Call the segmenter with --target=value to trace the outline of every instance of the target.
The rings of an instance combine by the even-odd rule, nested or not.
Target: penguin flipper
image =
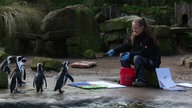
[[[35,83],[36,79],[36,75],[33,80],[33,85],[34,89],[36,85]]]
[[[46,78],[44,75],[45,87],[47,87],[47,83]]]
[[[11,70],[7,65],[5,68],[5,72],[9,72],[7,73],[10,74]]]
[[[15,70],[10,74],[10,78],[12,78],[14,73],[17,71]]]
[[[66,80],[68,77],[73,83],[74,81],[73,77],[69,74],[66,74],[66,78],[67,76]]]
[[[24,81],[26,78],[26,72],[24,68],[23,77]]]

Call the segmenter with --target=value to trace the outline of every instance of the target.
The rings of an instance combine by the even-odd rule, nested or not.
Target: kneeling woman
[[[121,59],[121,63],[122,67],[131,67],[131,65],[134,65],[136,73],[136,78],[132,85],[137,87],[141,87],[146,85],[144,76],[145,72],[144,73],[145,68],[152,69],[157,68],[159,67],[161,62],[161,58],[159,50],[159,45],[157,40],[152,30],[152,29],[148,23],[144,18],[140,18],[140,17],[132,21],[132,34],[129,42],[122,45],[116,48],[112,49],[108,51],[108,55],[111,56],[116,53],[121,53],[120,55]]]

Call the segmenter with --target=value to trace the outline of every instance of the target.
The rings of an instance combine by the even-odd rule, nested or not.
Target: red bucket
[[[135,72],[134,68],[129,68],[121,67],[120,70],[120,84],[123,85],[127,86],[131,86],[133,81],[134,81],[135,77]]]

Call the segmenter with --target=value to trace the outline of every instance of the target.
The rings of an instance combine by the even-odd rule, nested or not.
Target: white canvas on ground
[[[176,86],[176,85],[170,77],[164,77],[163,79],[159,79],[160,83],[161,83],[162,87],[170,88],[171,87]]]
[[[162,80],[166,78],[168,78],[168,77],[172,79],[171,73],[170,73],[170,69],[169,68],[156,68],[157,79],[158,78],[159,85],[161,89],[162,87],[165,87],[167,84],[166,84],[166,81]],[[164,85],[161,84],[164,83]],[[161,82],[162,82],[162,83]],[[164,83],[165,82],[165,83]],[[168,83],[169,83],[169,82]],[[169,86],[170,86],[170,85]]]
[[[167,90],[183,90],[183,88],[181,87],[177,87],[173,80],[172,79],[171,73],[169,68],[156,68],[156,72],[159,84],[159,87]]]

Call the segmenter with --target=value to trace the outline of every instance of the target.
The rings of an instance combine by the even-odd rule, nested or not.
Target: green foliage
[[[13,3],[19,0],[0,0],[0,5],[8,5]]]
[[[161,8],[155,7],[148,7],[144,9],[144,10],[146,14],[157,15],[161,14],[160,9]]]
[[[130,13],[137,14],[141,12],[142,10],[143,12],[143,8],[141,7],[135,6],[137,5],[132,5],[124,4],[121,9],[122,11],[122,12],[126,13]]]
[[[1,6],[0,9],[0,17],[1,17],[5,20],[1,20],[1,24],[4,24],[5,28],[6,36],[10,37],[12,36],[14,32],[30,32],[34,30],[35,28],[30,27],[32,26],[39,27],[41,21],[43,17],[42,16],[41,12],[40,12],[37,10],[36,9],[25,6],[11,5],[13,6]]]
[[[65,7],[71,5],[79,4],[83,4],[83,0],[50,0],[51,3],[54,9],[64,8]]]

